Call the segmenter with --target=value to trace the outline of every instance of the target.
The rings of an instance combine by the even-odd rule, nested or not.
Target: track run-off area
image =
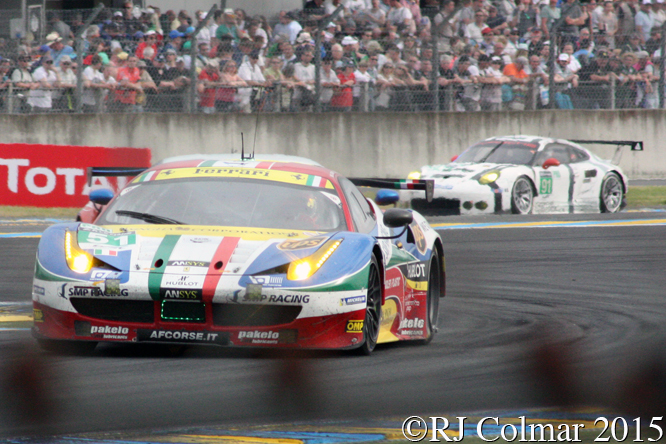
[[[432,343],[424,347],[405,343],[382,345],[368,358],[341,352],[308,352],[288,353],[193,346],[176,355],[169,348],[102,344],[89,355],[55,355],[38,350],[29,332],[32,315],[30,299],[35,252],[42,231],[57,219],[0,219],[0,384],[0,442],[25,443],[327,443],[405,441],[401,427],[408,417],[445,416],[451,423],[447,436],[460,437],[458,417],[466,416],[462,436],[480,442],[479,431],[488,439],[500,436],[502,425],[511,424],[520,432],[521,420],[526,424],[583,425],[591,443],[605,425],[596,418],[626,418],[630,441],[636,437],[635,418],[639,417],[644,428],[663,408],[666,391],[664,348],[666,309],[666,211],[640,211],[594,215],[446,217],[430,219],[445,244],[447,296],[440,302],[439,331]],[[489,419],[477,430],[480,419],[497,416],[499,424]]]

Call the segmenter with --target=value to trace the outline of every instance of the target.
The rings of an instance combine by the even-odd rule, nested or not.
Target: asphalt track
[[[664,410],[666,365],[663,357],[666,311],[666,212],[636,212],[611,215],[570,215],[543,217],[440,218],[432,221],[444,241],[447,270],[447,296],[440,305],[439,333],[428,347],[403,344],[380,346],[370,358],[335,352],[276,354],[271,352],[192,347],[177,357],[164,348],[101,346],[89,356],[56,356],[36,350],[27,330],[31,282],[37,238],[49,221],[0,221],[0,313],[6,312],[0,326],[0,436],[57,435],[91,432],[133,431],[133,443],[148,431],[193,427],[187,438],[165,439],[161,442],[211,442],[191,437],[206,435],[212,428],[249,427],[280,423],[293,432],[305,421],[315,421],[323,431],[339,420],[365,423],[366,442],[382,427],[381,418],[405,418],[411,415],[446,414],[454,416],[467,412],[491,411],[514,417],[529,407],[535,417],[546,407],[559,405],[569,412],[589,405],[609,414],[653,415]]]

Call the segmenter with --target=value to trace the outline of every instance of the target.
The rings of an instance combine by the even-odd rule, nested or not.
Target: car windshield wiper
[[[155,224],[173,224],[186,225],[185,223],[166,217],[162,216],[154,215],[147,213],[138,212],[126,210],[118,210],[114,212],[121,216],[126,216],[146,221],[147,222]]]
[[[484,163],[500,146],[504,144],[504,141],[501,141],[501,142],[491,149],[485,157],[477,162],[475,163]]]

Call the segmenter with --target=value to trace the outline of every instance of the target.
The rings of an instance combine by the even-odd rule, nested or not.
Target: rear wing
[[[572,142],[582,144],[592,144],[611,145],[615,145],[617,146],[615,154],[611,162],[616,165],[618,165],[620,161],[622,152],[621,151],[623,146],[631,146],[630,151],[643,151],[644,149],[643,141],[629,141],[597,140],[571,140]]]
[[[434,194],[434,179],[393,179],[371,178],[347,178],[357,186],[394,189],[419,190],[425,191],[427,202],[431,202]]]
[[[93,177],[118,177],[122,176],[129,177],[133,177],[138,175],[145,171],[145,170],[149,168],[143,167],[87,167],[87,183],[90,187],[92,184]]]

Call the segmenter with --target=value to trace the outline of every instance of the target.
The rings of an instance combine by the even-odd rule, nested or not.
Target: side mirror
[[[90,201],[96,204],[102,205],[106,205],[113,199],[114,195],[113,191],[106,189],[97,189],[90,192],[89,197]]]
[[[451,162],[453,162],[457,159],[459,155],[455,155],[451,158]]]
[[[413,215],[411,211],[405,209],[397,208],[388,209],[384,212],[383,221],[386,226],[390,228],[396,228],[405,226],[411,224],[413,220]]]
[[[375,201],[378,205],[382,205],[382,206],[394,204],[399,200],[399,195],[397,191],[385,189],[381,189],[376,193]]]
[[[549,158],[543,163],[542,167],[543,169],[547,169],[550,167],[560,166],[561,162],[554,158]]]

